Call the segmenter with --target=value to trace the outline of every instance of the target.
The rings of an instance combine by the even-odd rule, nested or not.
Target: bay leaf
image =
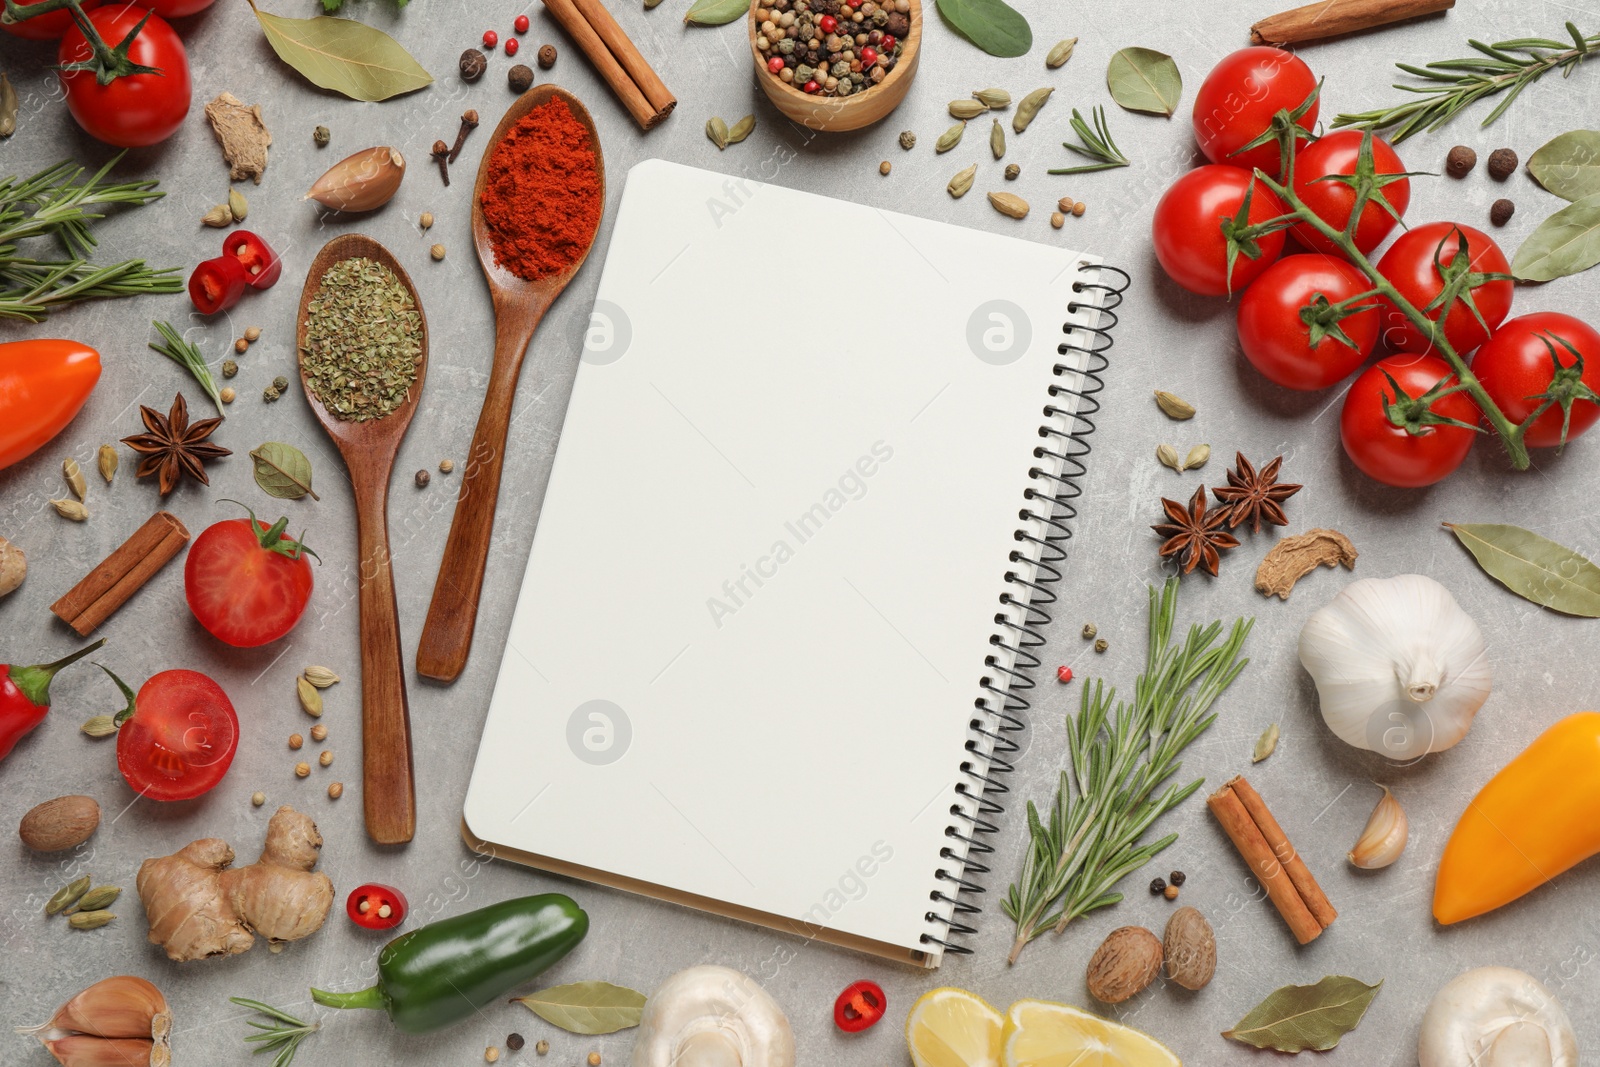
[[[1025,55],[1032,45],[1031,29],[1025,17],[1002,0],[935,0],[940,14],[955,31],[985,52],[994,56],[1007,58]]]
[[[1518,249],[1512,263],[1512,273],[1518,280],[1543,282],[1581,272],[1600,262],[1600,191],[1571,203],[1543,221]]]
[[[309,18],[288,18],[261,11],[249,0],[271,48],[284,61],[316,85],[361,101],[379,101],[423,88],[434,81],[427,71],[392,37],[375,28],[353,20],[324,16]]]
[[[312,466],[302,451],[285,443],[268,441],[249,453],[254,462],[254,477],[260,488],[270,496],[280,499],[299,499],[309,494],[314,499],[320,499],[312,488]]]
[[[1590,618],[1600,617],[1600,567],[1576,551],[1520,527],[1500,524],[1446,524],[1490,577],[1525,599],[1565,614]]]
[[[1273,723],[1264,731],[1255,744],[1252,756],[1252,763],[1259,763],[1273,754],[1278,744],[1281,729],[1277,723]]]
[[[1600,192],[1600,130],[1573,130],[1558,136],[1536,150],[1526,163],[1530,174],[1548,191],[1568,201],[1575,201]]]
[[[1254,1047],[1296,1053],[1308,1049],[1324,1051],[1334,1048],[1345,1034],[1356,1028],[1383,983],[1368,985],[1352,977],[1331,975],[1310,986],[1284,986],[1272,993],[1222,1036]]]
[[[1114,100],[1126,110],[1171,116],[1176,110],[1182,94],[1181,75],[1175,62],[1169,55],[1148,48],[1130,47],[1116,52],[1109,62],[1106,76],[1108,88]]]
[[[545,989],[526,996],[514,999],[551,1024],[574,1033],[589,1035],[607,1034],[639,1025],[647,999],[645,995],[634,990],[602,981],[583,981]]]
[[[687,23],[704,26],[720,26],[741,18],[750,10],[750,3],[746,0],[697,0],[686,13],[683,20]]]

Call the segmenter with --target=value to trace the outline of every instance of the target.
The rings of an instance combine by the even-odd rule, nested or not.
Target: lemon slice
[[[1169,1049],[1141,1032],[1068,1005],[1037,1000],[1021,1000],[1009,1007],[1003,1030],[1003,1067],[1181,1067],[1181,1061]]]
[[[1002,1025],[1005,1021],[999,1012],[979,997],[960,989],[946,987],[931,990],[916,1002],[907,1018],[906,1040],[915,1067],[1000,1067]]]

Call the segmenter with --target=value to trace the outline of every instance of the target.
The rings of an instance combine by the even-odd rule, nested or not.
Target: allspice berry
[[[1495,201],[1490,210],[1490,221],[1495,227],[1503,226],[1510,220],[1515,211],[1515,205],[1511,199],[1502,198]]]
[[[534,82],[534,75],[532,69],[524,64],[516,64],[509,69],[507,77],[508,84],[512,91],[520,94],[528,90]]]
[[[549,70],[554,66],[557,58],[557,51],[554,45],[548,43],[541,46],[537,53],[537,62],[540,69]]]
[[[1475,167],[1477,160],[1476,152],[1470,147],[1463,145],[1457,145],[1450,150],[1446,159],[1446,170],[1453,177],[1460,178],[1466,176]]]
[[[1501,148],[1493,151],[1490,155],[1487,162],[1487,171],[1490,177],[1497,181],[1505,181],[1518,167],[1518,157],[1514,150],[1507,148]]]
[[[475,82],[485,72],[487,65],[487,60],[484,54],[476,48],[470,48],[461,53],[458,65],[461,78],[468,82]]]
[[[425,469],[420,469],[416,472],[415,479],[415,483],[418,488],[423,488],[427,487],[431,479],[430,473]]]

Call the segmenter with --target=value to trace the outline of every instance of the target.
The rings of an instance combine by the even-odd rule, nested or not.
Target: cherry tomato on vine
[[[128,784],[141,795],[159,801],[189,800],[210,790],[225,776],[236,751],[239,735],[239,720],[228,696],[217,683],[205,675],[191,670],[168,670],[149,678],[135,695],[121,679],[107,669],[129,703],[117,716],[117,766]]]
[[[1404,354],[1384,358],[1356,379],[1345,398],[1340,421],[1341,440],[1346,453],[1361,472],[1390,486],[1412,488],[1435,484],[1456,470],[1465,459],[1477,434],[1474,428],[1481,414],[1465,392],[1430,398],[1430,391],[1444,383],[1445,389],[1457,383],[1451,367],[1443,360],[1433,355]],[[1397,426],[1390,415],[1406,424]]]
[[[1265,132],[1278,110],[1296,111],[1317,91],[1317,80],[1305,62],[1291,53],[1267,45],[1240,49],[1223,58],[1207,76],[1197,93],[1191,118],[1197,141],[1207,160],[1252,169],[1258,167],[1275,178],[1281,168],[1280,149],[1275,141],[1241,152],[1237,151]],[[1295,121],[1308,132],[1315,126],[1320,104],[1313,98],[1304,113]]]
[[[1544,402],[1546,393],[1557,399],[1572,397],[1565,440],[1579,438],[1600,419],[1600,406],[1594,399],[1600,391],[1600,332],[1574,317],[1560,313],[1542,312],[1520,316],[1503,323],[1472,360],[1472,369],[1490,397],[1511,422],[1521,424]],[[1551,406],[1524,433],[1524,443],[1530,447],[1550,447],[1562,444],[1563,408],[1559,402]]]
[[[304,545],[283,536],[288,520],[283,517],[271,526],[255,518],[252,511],[249,519],[225,520],[211,525],[192,543],[185,565],[185,597],[198,622],[219,640],[236,647],[257,647],[284,636],[299,621],[309,601],[314,581]]]
[[[74,24],[69,10],[58,10],[14,23],[0,22],[0,29],[16,37],[35,40],[57,40]],[[80,7],[86,12],[98,6],[102,0],[81,0]],[[41,2],[41,0],[16,0],[18,6],[25,7]]]
[[[142,147],[162,142],[178,129],[189,110],[192,90],[188,58],[179,36],[163,18],[130,4],[98,8],[87,17],[108,48],[125,56],[110,55],[96,59],[94,50],[76,25],[66,30],[58,49],[58,63],[67,66],[94,61],[127,71],[102,86],[91,69],[64,69],[57,71],[70,113],[87,134],[117,147]]]
[[[1298,152],[1295,164],[1294,192],[1321,219],[1335,229],[1342,230],[1348,225],[1356,198],[1355,188],[1337,178],[1356,175],[1363,135],[1360,131],[1341,130],[1327,134]],[[1376,136],[1372,140],[1372,172],[1381,183],[1363,209],[1353,240],[1363,254],[1370,253],[1393,231],[1409,205],[1409,179],[1395,176],[1405,174],[1405,168],[1394,148]],[[1311,251],[1339,254],[1337,246],[1310,226],[1300,222],[1291,229],[1291,234]],[[1393,210],[1393,215],[1377,200],[1381,196]]]
[[[836,1000],[834,1007],[834,1021],[839,1029],[848,1033],[859,1033],[876,1024],[886,1013],[887,1000],[880,986],[872,981],[863,980],[854,983],[843,990]]]
[[[1237,319],[1238,334],[1245,356],[1265,377],[1282,386],[1298,390],[1319,390],[1337,383],[1359,367],[1374,350],[1379,332],[1380,311],[1371,298],[1352,305],[1367,308],[1339,318],[1332,306],[1370,291],[1371,287],[1360,270],[1341,258],[1301,253],[1277,260],[1249,287],[1240,302]]]
[[[392,887],[375,883],[366,883],[352,890],[347,899],[347,915],[357,925],[370,930],[388,930],[400,925],[406,917],[408,905],[404,894]]]
[[[1228,241],[1224,229],[1240,216],[1247,194],[1250,199],[1248,222],[1257,223],[1284,213],[1283,201],[1255,180],[1252,173],[1236,167],[1213,164],[1196,168],[1182,175],[1166,192],[1154,211],[1153,240],[1156,256],[1170,278],[1184,288],[1201,295],[1220,296],[1229,294]],[[1238,293],[1280,257],[1285,241],[1285,232],[1280,230],[1255,239],[1258,255],[1253,258],[1240,250],[1231,271],[1231,290]]]
[[[216,0],[137,0],[138,5],[149,9],[163,18],[170,19],[191,15],[211,7]]]
[[[1447,286],[1438,266],[1452,274],[1461,268],[1454,266],[1465,238],[1469,268],[1474,273],[1509,273],[1509,262],[1491,237],[1472,227],[1449,222],[1436,222],[1418,226],[1401,235],[1377,263],[1378,272],[1398,290],[1399,294],[1437,323],[1444,308],[1425,311],[1427,307]],[[1464,356],[1483,343],[1508,314],[1513,298],[1513,283],[1507,280],[1481,282],[1469,288],[1471,299],[1488,328],[1481,324],[1462,300],[1454,301],[1443,319],[1446,338],[1458,354]],[[1433,346],[1431,341],[1392,305],[1384,307],[1383,338],[1392,349],[1407,352],[1426,352]]]

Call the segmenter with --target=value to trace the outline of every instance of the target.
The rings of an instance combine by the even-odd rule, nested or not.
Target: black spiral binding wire
[[[1088,347],[1063,341],[1057,348],[1058,355],[1082,354],[1085,366],[1055,363],[1049,397],[1076,397],[1073,411],[1048,404],[1042,410],[1049,421],[1038,428],[1043,443],[1033,450],[1034,459],[1059,461],[1059,475],[1031,466],[1027,476],[1038,485],[1027,488],[1018,519],[1043,525],[1042,538],[1024,527],[1013,532],[1019,547],[1009,553],[1010,563],[1028,562],[1033,568],[1031,580],[1012,570],[1005,571],[1004,582],[1030,590],[1025,600],[1003,591],[998,602],[1021,615],[1014,621],[1006,611],[997,612],[993,621],[1003,629],[990,636],[990,644],[1011,654],[1009,667],[991,653],[983,661],[992,674],[983,675],[979,685],[989,695],[977,698],[964,760],[956,792],[975,808],[974,812],[952,803],[949,815],[961,821],[946,828],[945,836],[965,845],[964,856],[947,847],[940,850],[940,859],[956,865],[954,870],[941,866],[934,875],[943,886],[930,893],[932,903],[951,907],[950,917],[928,910],[924,920],[943,924],[942,938],[924,932],[919,943],[940,946],[948,953],[969,954],[974,950],[957,939],[978,932],[971,922],[983,909],[960,896],[986,891],[968,876],[990,874],[991,868],[974,857],[992,854],[994,847],[980,839],[999,830],[990,819],[1006,810],[997,799],[1010,791],[996,776],[1013,772],[1014,764],[1008,758],[1021,750],[1011,735],[1026,729],[1022,716],[1032,705],[1022,694],[1036,686],[1032,673],[1043,662],[1032,650],[1046,644],[1042,630],[1053,618],[1046,609],[1058,599],[1049,587],[1060,580],[1083,477],[1099,403],[1094,396],[1105,387],[1101,374],[1108,366],[1118,308],[1131,279],[1124,270],[1102,264],[1082,263],[1078,273],[1096,272],[1095,281],[1078,280],[1071,286],[1074,293],[1095,292],[1101,295],[1096,303],[1069,302],[1067,314],[1094,307],[1105,321],[1094,327],[1063,323],[1063,334],[1081,331],[1093,335]],[[1100,280],[1107,272],[1120,277],[1120,284],[1109,285]],[[994,674],[1004,675],[1003,684],[997,684]],[[979,757],[987,741],[988,757]]]

